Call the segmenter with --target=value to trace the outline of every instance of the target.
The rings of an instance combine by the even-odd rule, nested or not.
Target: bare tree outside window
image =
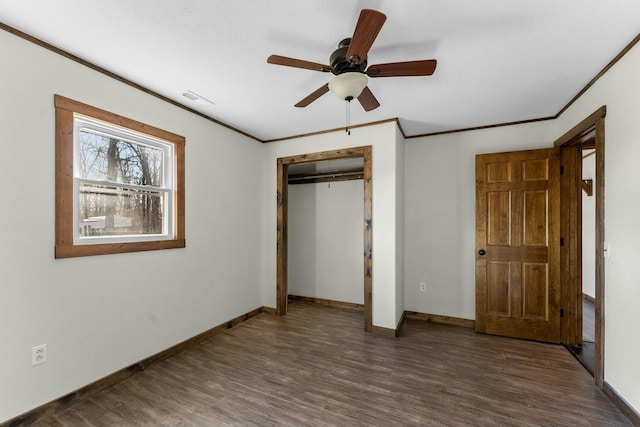
[[[156,190],[163,186],[164,154],[162,149],[105,135],[83,129],[79,134],[80,138],[79,151],[79,178],[90,181],[90,183],[82,183],[79,196],[80,234],[84,236],[146,234],[161,234],[163,230],[163,217],[164,195]],[[132,186],[121,186],[117,184],[127,184]]]

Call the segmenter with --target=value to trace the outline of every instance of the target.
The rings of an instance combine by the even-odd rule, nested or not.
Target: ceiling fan
[[[306,107],[326,93],[330,91],[340,98],[349,102],[356,97],[366,112],[373,110],[381,105],[367,86],[368,78],[414,76],[428,76],[434,73],[437,63],[436,59],[400,62],[370,65],[367,69],[367,55],[386,19],[386,15],[375,10],[362,9],[352,37],[342,40],[335,51],[330,55],[330,66],[318,63],[276,55],[272,55],[267,59],[268,63],[323,72],[330,72],[335,75],[330,82],[319,88],[297,103],[295,107]]]

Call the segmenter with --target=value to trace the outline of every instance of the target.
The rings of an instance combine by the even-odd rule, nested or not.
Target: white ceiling
[[[369,85],[382,107],[367,113],[355,102],[351,109],[351,124],[398,118],[407,136],[534,119],[554,116],[584,87],[640,32],[640,0],[219,0],[0,0],[0,21],[58,47],[257,138],[268,140],[342,127],[345,123],[345,103],[329,92],[306,108],[294,108],[294,104],[328,81],[331,74],[267,64],[266,59],[272,53],[326,64],[341,38],[351,37],[361,8],[372,8],[387,14],[387,20],[369,53],[369,64],[436,58],[439,64],[433,76],[369,79]],[[181,95],[189,90],[213,101],[215,105],[198,104]]]

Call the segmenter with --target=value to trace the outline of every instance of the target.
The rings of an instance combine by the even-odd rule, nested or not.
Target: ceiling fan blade
[[[370,89],[366,86],[358,97],[358,100],[366,112],[371,111],[379,107],[380,105],[378,101],[373,94]]]
[[[296,104],[295,103],[295,107],[305,107],[307,106],[329,91],[328,83],[327,83],[300,101]]]
[[[424,60],[401,62],[394,63],[378,64],[369,66],[366,72],[368,76],[373,78],[380,77],[420,76],[428,76],[434,73],[437,63],[435,59],[430,60]]]
[[[368,9],[362,9],[348,49],[346,55],[347,60],[355,64],[360,64],[366,60],[368,52],[386,20],[386,15],[374,10]]]
[[[326,65],[322,64],[298,59],[286,57],[278,55],[272,55],[268,57],[267,62],[271,64],[281,65],[286,66],[305,69],[324,72],[329,72],[333,69],[330,65]]]

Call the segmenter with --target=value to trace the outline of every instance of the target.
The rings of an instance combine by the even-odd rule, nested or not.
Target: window
[[[60,96],[56,94],[56,244],[55,257],[60,258],[185,247],[184,230],[184,137],[179,136]]]
[[[123,242],[173,239],[173,228],[168,226],[171,222],[173,190],[173,145],[165,142],[101,123],[86,117],[74,114],[74,222],[74,244],[90,244],[104,242]]]

